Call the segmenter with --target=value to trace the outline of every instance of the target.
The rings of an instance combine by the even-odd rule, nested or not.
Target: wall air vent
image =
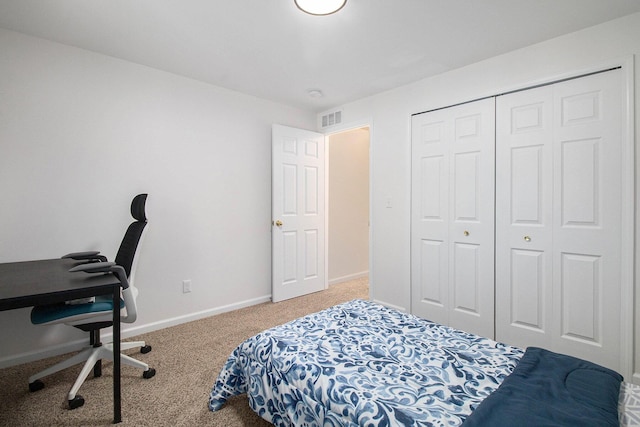
[[[342,123],[342,111],[336,111],[322,116],[322,126],[323,128],[331,126]]]

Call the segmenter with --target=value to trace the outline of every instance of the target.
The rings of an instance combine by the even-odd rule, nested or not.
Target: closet
[[[621,68],[419,114],[412,116],[411,310],[414,314],[519,347],[536,346],[581,357],[622,372],[630,372],[631,348],[628,342],[633,316],[628,308],[631,263],[624,262],[626,251],[634,251],[626,236],[634,234],[632,219],[624,216],[629,204],[624,191],[633,186],[633,169],[626,167],[624,82]]]

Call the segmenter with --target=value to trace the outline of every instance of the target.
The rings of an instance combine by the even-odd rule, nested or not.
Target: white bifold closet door
[[[622,154],[623,90],[621,69],[496,97],[496,340],[521,347],[538,346],[584,358],[621,371],[621,227],[623,163]]]
[[[412,186],[411,241],[411,313],[428,319],[487,337],[494,337],[494,249],[495,109],[494,97],[412,116]]]

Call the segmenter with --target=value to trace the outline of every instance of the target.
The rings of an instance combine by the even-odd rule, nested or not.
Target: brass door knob
[[[466,230],[463,232],[464,236],[468,236],[470,235],[469,231]]]
[[[281,227],[283,224],[284,223],[280,220],[276,220],[274,224],[279,227]]]
[[[524,240],[527,242],[530,242],[531,241],[531,237],[529,236],[524,236]]]

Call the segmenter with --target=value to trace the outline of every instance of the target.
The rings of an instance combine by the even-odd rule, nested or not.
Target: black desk
[[[53,259],[46,260],[6,263],[0,264],[0,311],[61,302],[73,299],[104,295],[113,295],[113,343],[115,356],[120,354],[120,283],[116,276],[109,274],[88,274],[83,272],[71,273],[67,270],[81,262],[68,259]],[[114,357],[114,372],[113,377],[114,399],[114,423],[121,423],[121,377],[120,368],[121,362],[119,357]]]

